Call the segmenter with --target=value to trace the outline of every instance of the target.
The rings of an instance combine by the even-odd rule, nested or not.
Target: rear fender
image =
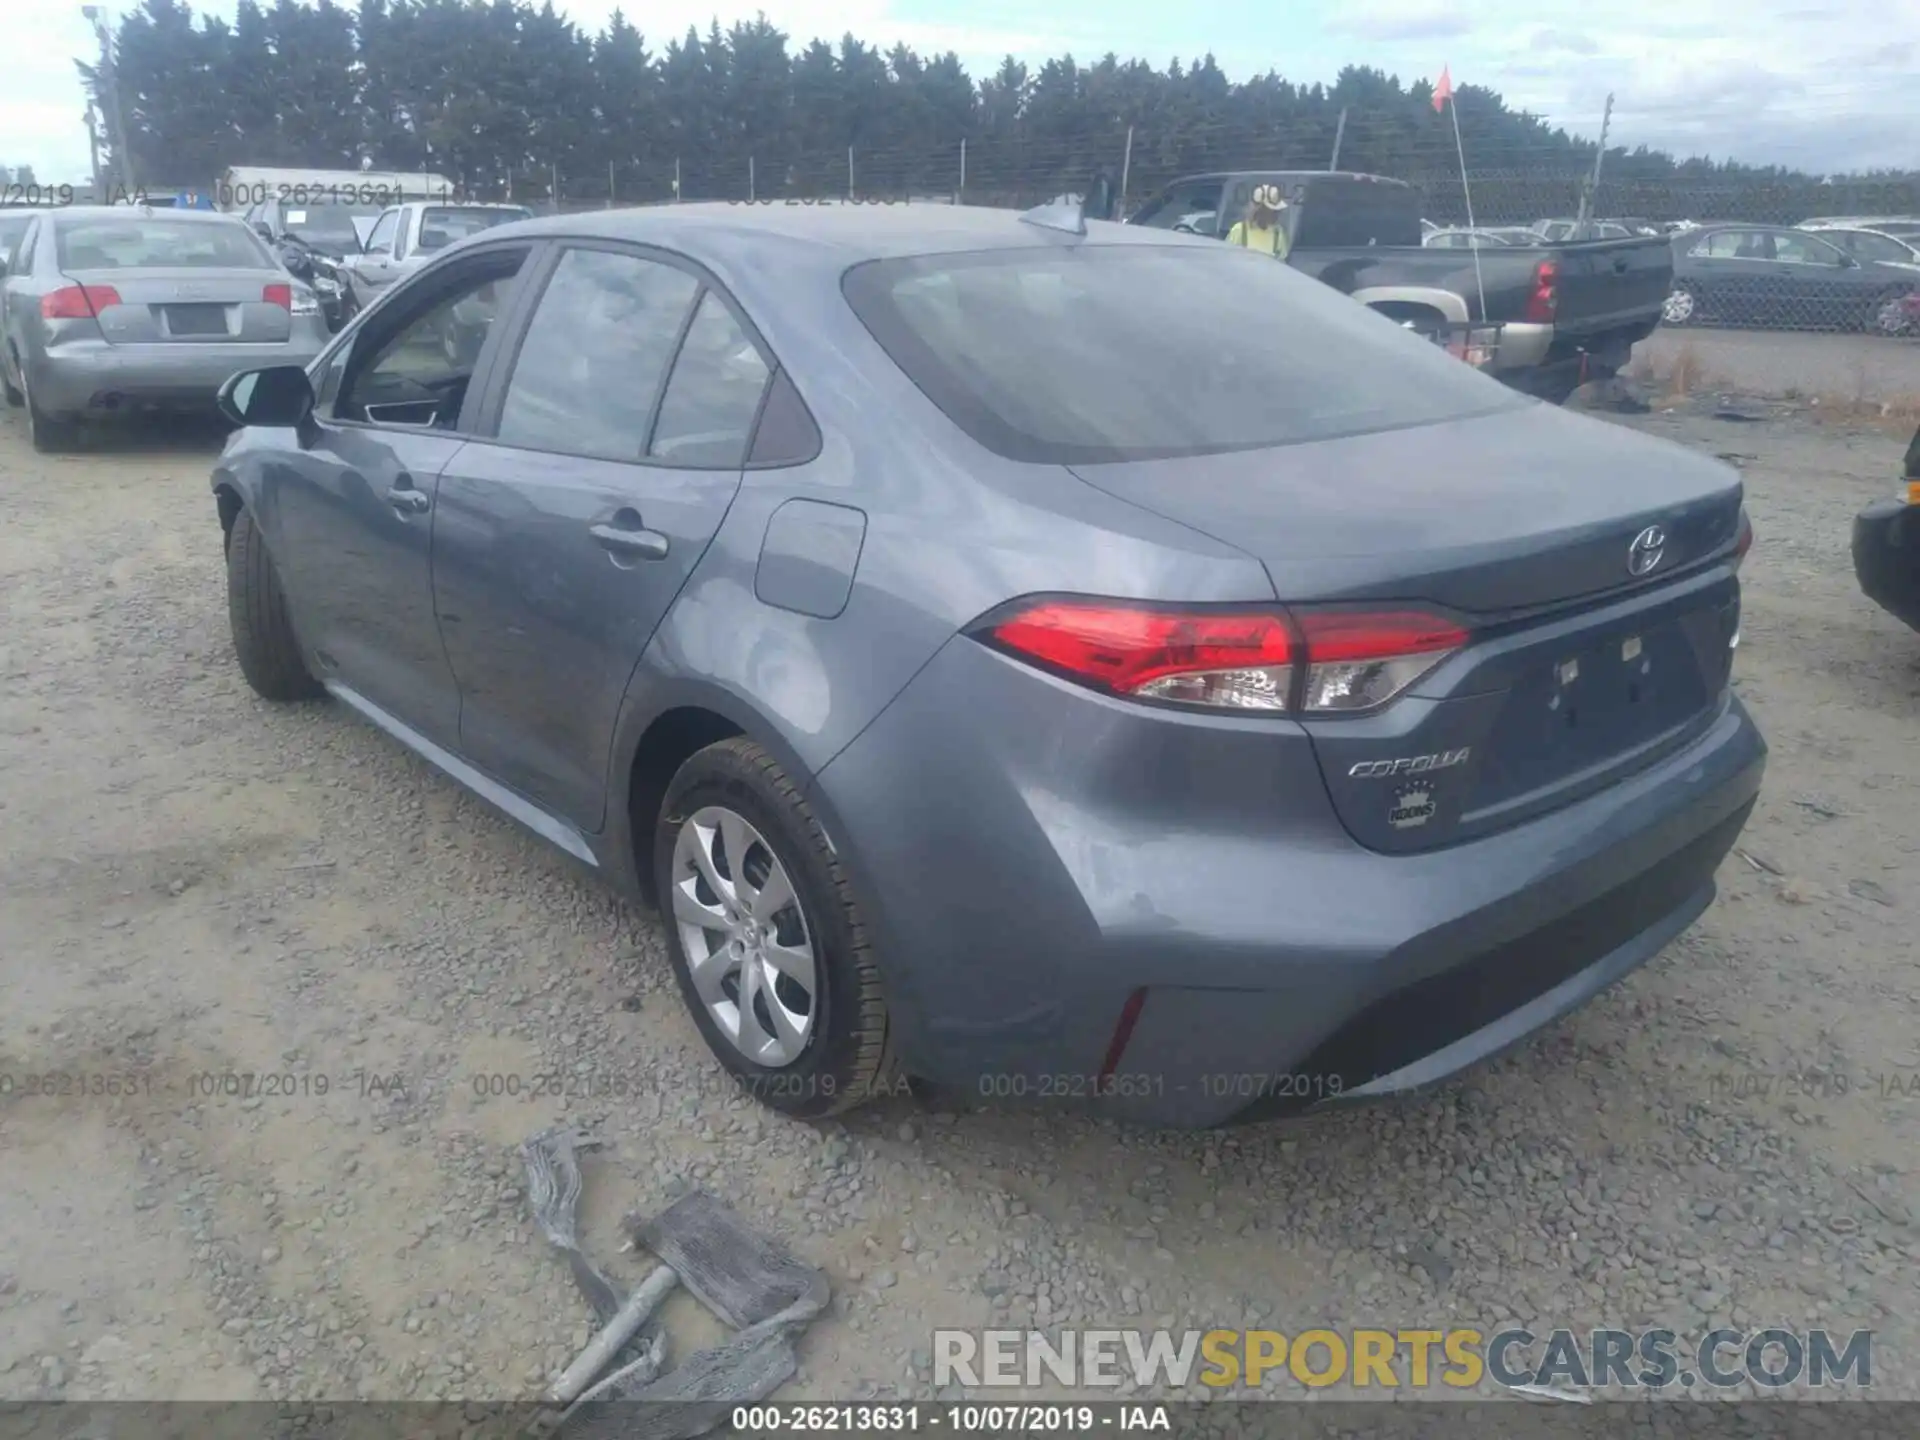
[[[1469,308],[1464,297],[1448,290],[1416,286],[1377,286],[1351,291],[1352,298],[1375,309],[1390,305],[1408,305],[1425,307],[1433,310],[1450,323],[1463,325],[1470,322]]]

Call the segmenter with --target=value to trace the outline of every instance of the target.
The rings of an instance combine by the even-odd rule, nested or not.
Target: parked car
[[[1666,324],[1720,323],[1794,329],[1851,330],[1882,328],[1882,316],[1920,286],[1920,274],[1903,266],[1855,258],[1817,232],[1788,227],[1730,224],[1705,227],[1674,240],[1674,284],[1662,315]]]
[[[264,361],[303,366],[320,352],[328,336],[315,296],[285,272],[265,245],[237,219],[211,212],[112,206],[41,210],[30,222],[0,280],[0,378],[8,404],[26,407],[32,443],[43,452],[74,444],[80,422],[153,409],[213,409],[219,387],[236,372]]]
[[[1902,238],[1920,237],[1920,217],[1904,215],[1835,216],[1813,217],[1803,220],[1797,228],[1810,229],[1868,229],[1877,230]]]
[[[0,265],[9,259],[14,247],[25,232],[32,216],[39,212],[34,208],[19,206],[0,207]]]
[[[1174,182],[1135,212],[1128,224],[1165,229],[1193,228],[1189,218],[1199,212],[1217,217],[1205,234],[1222,236],[1244,212],[1254,184],[1277,184],[1289,199],[1290,265],[1422,332],[1445,331],[1449,339],[1472,326],[1498,326],[1487,367],[1495,377],[1523,392],[1561,402],[1585,380],[1609,377],[1627,362],[1633,345],[1656,328],[1671,282],[1671,252],[1657,239],[1597,241],[1557,246],[1505,247],[1460,251],[1423,244],[1419,192],[1395,179],[1350,173],[1254,171],[1193,176]]]
[[[1877,230],[1862,228],[1827,226],[1805,228],[1859,261],[1889,264],[1920,269],[1920,249],[1914,244]]]
[[[1659,233],[1651,228],[1642,229],[1630,224],[1618,221],[1593,219],[1582,221],[1576,218],[1536,220],[1530,229],[1547,243],[1565,243],[1581,240],[1615,240],[1640,235],[1651,235]]]
[[[522,206],[471,203],[453,204],[410,202],[387,208],[372,224],[359,253],[349,254],[342,264],[350,311],[363,308],[389,286],[414,271],[447,246],[489,228],[533,217],[530,210]]]
[[[1188,1126],[1425,1084],[1513,1043],[1645,962],[1700,914],[1761,785],[1766,746],[1730,684],[1748,528],[1737,471],[1675,445],[1522,398],[1335,291],[1256,254],[1147,226],[1096,225],[1080,236],[989,209],[678,206],[548,217],[479,235],[401,282],[311,365],[243,374],[225,392],[238,431],[213,470],[239,668],[260,696],[284,701],[329,694],[626,893],[658,903],[683,997],[718,1061],[773,1108],[816,1116],[889,1092],[901,1073],[987,1093],[1086,1095],[1121,1116]],[[488,294],[496,311],[479,355],[453,364],[438,345],[452,307]]]
[[[1916,431],[1906,453],[1900,489],[1894,498],[1868,506],[1854,520],[1851,549],[1856,577],[1863,594],[1914,630],[1920,630],[1920,429]]]
[[[1482,227],[1477,229],[1456,228],[1442,229],[1426,234],[1422,243],[1427,247],[1442,248],[1463,248],[1527,246],[1536,246],[1542,243],[1541,237],[1525,227]]]

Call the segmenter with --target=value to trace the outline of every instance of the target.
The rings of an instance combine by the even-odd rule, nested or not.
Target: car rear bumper
[[[1895,499],[1873,504],[1855,517],[1852,534],[1852,553],[1855,573],[1862,592],[1889,613],[1916,630],[1920,630],[1920,507]]]
[[[317,316],[295,316],[293,337],[281,344],[78,344],[50,349],[34,359],[29,377],[30,392],[41,410],[56,417],[108,415],[119,409],[147,406],[211,407],[219,388],[236,372],[273,365],[306,365],[316,358],[329,339],[324,321]]]
[[[1767,748],[1744,708],[1732,695],[1694,743],[1600,794],[1493,836],[1417,855],[1383,856],[1345,836],[1308,748],[1285,722],[1185,717],[1104,700],[958,639],[817,780],[814,793],[867,912],[882,961],[901,1057],[914,1074],[988,1098],[1085,1100],[1150,1125],[1207,1126],[1427,1084],[1514,1043],[1655,955],[1711,903],[1714,875],[1759,793]]]

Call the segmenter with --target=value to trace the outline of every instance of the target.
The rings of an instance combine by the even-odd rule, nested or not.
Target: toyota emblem
[[[1667,538],[1664,531],[1659,525],[1652,525],[1641,531],[1629,545],[1627,565],[1630,575],[1640,577],[1651,573],[1661,563]]]

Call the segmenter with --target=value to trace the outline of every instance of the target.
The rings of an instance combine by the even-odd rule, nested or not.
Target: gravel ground
[[[615,1253],[621,1212],[656,1208],[685,1183],[707,1184],[831,1271],[837,1300],[806,1337],[796,1397],[925,1393],[931,1325],[1501,1325],[1875,1328],[1875,1392],[1916,1397],[1920,1038],[1913,973],[1920,811],[1912,802],[1920,641],[1856,595],[1846,559],[1847,521],[1863,502],[1890,493],[1904,435],[1824,429],[1792,416],[1743,425],[1687,413],[1626,420],[1744,466],[1757,525],[1740,680],[1774,747],[1768,788],[1711,912],[1656,962],[1520,1051],[1425,1097],[1203,1136],[1141,1133],[1082,1116],[901,1099],[820,1129],[779,1121],[730,1093],[673,992],[657,924],[593,888],[553,854],[336,706],[268,707],[249,694],[230,658],[218,530],[205,480],[213,441],[129,433],[78,457],[35,457],[14,414],[0,428],[0,996],[0,1398],[524,1397],[586,1339],[588,1312],[525,1218],[514,1144],[564,1114],[598,1129],[610,1147],[587,1171],[584,1243],[630,1279],[639,1267]],[[679,1355],[714,1333],[684,1296],[667,1313]],[[202,1078],[235,1072],[281,1077],[266,1094],[222,1095]]]

